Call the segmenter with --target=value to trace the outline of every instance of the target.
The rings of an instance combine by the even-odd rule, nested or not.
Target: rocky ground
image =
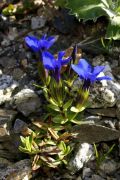
[[[25,180],[29,179],[38,180],[47,179],[52,180],[65,179],[88,180],[120,180],[120,144],[119,140],[120,136],[120,54],[119,56],[120,48],[117,44],[109,48],[109,53],[106,53],[103,48],[99,48],[97,39],[91,40],[86,37],[92,35],[92,26],[88,24],[89,29],[91,33],[86,34],[86,28],[82,27],[76,23],[75,19],[70,19],[69,24],[66,23],[69,17],[65,14],[62,24],[60,16],[56,16],[54,19],[48,18],[51,11],[46,16],[43,12],[42,8],[38,8],[37,13],[27,15],[22,18],[18,19],[14,16],[5,17],[1,16],[0,19],[0,180]],[[70,47],[77,43],[81,53],[80,56],[87,58],[94,66],[99,65],[107,65],[104,74],[112,77],[113,81],[108,82],[104,81],[94,86],[91,90],[90,101],[90,106],[85,113],[84,124],[76,127],[73,131],[77,129],[78,133],[77,138],[78,140],[75,145],[74,153],[72,154],[67,168],[63,167],[50,171],[45,171],[43,168],[36,172],[32,171],[30,159],[28,155],[21,153],[18,149],[20,142],[20,135],[24,135],[30,130],[31,122],[34,119],[39,118],[41,113],[41,108],[43,101],[41,97],[41,90],[38,89],[32,84],[40,82],[37,78],[37,70],[35,62],[33,61],[34,56],[26,46],[23,38],[27,35],[36,35],[39,37],[45,33],[58,36],[58,40],[51,51],[56,52],[61,49],[59,48],[65,49]],[[101,154],[100,156],[109,151],[110,147],[114,146],[113,150],[105,160],[100,163],[99,167],[97,167],[93,142],[96,144],[98,149]],[[87,44],[84,40],[88,39]]]

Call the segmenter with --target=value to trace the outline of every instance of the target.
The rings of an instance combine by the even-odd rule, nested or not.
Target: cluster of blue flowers
[[[40,62],[41,60],[43,64],[45,69],[49,70],[47,71],[52,71],[52,74],[56,81],[59,82],[60,80],[61,70],[62,66],[66,65],[71,61],[72,57],[70,57],[66,59],[63,58],[65,54],[65,52],[64,51],[60,51],[58,54],[58,58],[56,60],[55,57],[47,50],[55,43],[56,39],[56,38],[52,36],[51,37],[47,37],[47,35],[45,35],[40,39],[39,39],[33,36],[29,36],[25,37],[25,41],[27,45],[33,52],[38,53],[39,53],[40,57]],[[84,82],[83,88],[88,89],[90,85],[94,83],[95,81],[106,80],[111,80],[111,78],[107,76],[98,77],[101,71],[102,72],[104,70],[105,66],[99,66],[93,67],[84,59],[80,59],[78,63],[79,64],[71,64],[71,68],[75,71]]]

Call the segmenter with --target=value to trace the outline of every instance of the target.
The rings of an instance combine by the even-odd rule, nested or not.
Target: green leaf
[[[70,153],[72,149],[71,150],[70,146],[67,146],[65,151],[64,154],[66,156]]]
[[[71,98],[70,100],[63,105],[63,109],[66,110],[70,107],[73,101]]]
[[[94,142],[93,146],[94,144],[95,155],[97,160],[99,157],[99,155],[96,144]]]
[[[58,146],[59,149],[64,152],[66,151],[66,143],[65,145],[64,141],[61,141]]]
[[[24,146],[25,144],[25,138],[22,136],[20,136],[21,141],[23,144]]]
[[[120,16],[115,16],[112,18],[110,18],[110,21],[107,28],[106,37],[107,38],[111,39],[111,38],[115,40],[116,40],[120,39]]]
[[[4,8],[2,11],[3,14],[6,15],[12,15],[14,12],[14,5],[13,4],[9,4],[8,7]]]
[[[67,2],[67,0],[56,0],[55,5],[57,6],[64,7]]]
[[[31,145],[30,140],[30,136],[29,136],[25,138],[26,146],[26,148],[29,149],[27,150],[31,152]]]
[[[82,0],[67,0],[67,4],[66,1],[57,0],[57,4],[61,6],[69,9],[71,14],[75,15],[78,19],[79,20],[83,19],[84,22],[88,20],[91,20],[96,21],[98,17],[105,16],[108,18],[109,22],[107,29],[106,36],[106,38],[117,40],[118,39],[119,41],[120,37],[120,0],[114,0],[116,1],[110,0],[86,0],[88,1]]]
[[[100,17],[106,14],[102,8],[101,8],[103,4],[102,4],[101,0],[86,0],[88,1],[82,0],[68,0],[68,2],[66,6],[68,8],[71,10],[70,13],[75,15],[79,20],[82,19],[85,21],[89,20],[93,20],[96,21],[98,17]]]
[[[78,113],[83,111],[86,107],[84,106],[79,108],[73,107],[72,106],[70,110],[73,112]]]
[[[47,107],[53,109],[55,111],[60,111],[59,107],[55,105],[51,104],[50,104],[48,105],[47,106]]]
[[[29,150],[21,146],[19,146],[19,150],[24,153],[31,154],[31,152],[29,152]]]
[[[80,120],[72,119],[70,121],[76,124],[81,125],[81,121]]]
[[[68,120],[66,117],[66,119],[62,119],[64,118],[60,115],[58,115],[52,119],[53,122],[61,124],[65,124]]]

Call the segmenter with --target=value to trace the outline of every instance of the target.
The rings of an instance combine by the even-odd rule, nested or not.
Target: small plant
[[[108,156],[113,150],[113,149],[115,146],[115,144],[113,144],[107,152],[102,154],[100,153],[99,152],[95,143],[94,144],[94,148],[96,160],[97,170],[99,168],[101,164]]]
[[[74,136],[71,132],[72,127],[76,124],[81,124],[80,117],[81,113],[87,106],[88,99],[89,95],[89,90],[90,86],[96,82],[104,79],[111,80],[111,78],[107,76],[97,76],[104,70],[105,66],[99,66],[93,67],[84,59],[80,59],[79,62],[76,62],[76,56],[77,48],[75,47],[71,53],[70,57],[64,58],[66,52],[62,51],[58,52],[57,57],[53,56],[49,51],[48,53],[49,48],[55,43],[56,39],[55,37],[48,37],[45,35],[40,39],[33,36],[29,36],[25,37],[25,41],[27,45],[33,52],[36,56],[36,61],[39,73],[39,77],[41,80],[39,85],[34,85],[38,88],[42,88],[44,96],[46,100],[43,107],[43,115],[40,121],[33,121],[34,126],[36,130],[32,130],[32,132],[29,136],[25,137],[21,137],[22,145],[19,147],[22,152],[30,154],[33,162],[33,169],[36,169],[42,166],[48,166],[54,168],[63,163],[67,164],[67,155],[72,151],[71,144],[72,140]],[[81,86],[79,83],[79,88],[75,86],[75,82],[81,80]]]
[[[89,20],[91,20],[96,21],[99,17],[104,16],[108,19],[109,22],[106,31],[106,38],[112,39],[111,38],[115,40],[120,39],[120,0],[86,0],[88,1],[82,0],[56,0],[56,5],[57,5],[61,7],[67,8],[70,10],[70,14],[76,15],[75,16],[79,19],[77,20],[82,20],[85,22]]]

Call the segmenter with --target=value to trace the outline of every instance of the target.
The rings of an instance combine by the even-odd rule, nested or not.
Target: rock
[[[19,119],[16,119],[15,123],[14,124],[14,133],[21,133],[22,131],[28,127],[27,123],[26,123],[23,121]]]
[[[98,108],[96,109],[87,109],[88,112],[94,115],[104,116],[108,117],[112,117],[112,118],[116,117],[116,108],[105,108],[107,109],[103,108],[99,109]]]
[[[3,39],[2,43],[1,41],[1,46],[6,47],[4,46],[9,46],[10,45],[10,41],[7,37],[6,39]]]
[[[80,124],[82,125],[78,126],[77,125],[72,128],[72,133],[74,133],[75,137],[75,141],[82,143],[85,142],[92,144],[90,143],[95,143],[103,141],[110,141],[116,139],[118,139],[120,136],[120,132],[116,130],[106,127],[100,125],[90,124]]]
[[[102,108],[106,107],[105,108],[109,107],[113,107],[115,104],[116,103],[118,94],[117,95],[111,90],[107,88],[109,87],[104,87],[100,86],[102,87],[96,85],[96,86],[93,87],[90,94],[89,100],[90,104],[90,108]]]
[[[10,110],[0,109],[0,141],[4,141],[6,137],[7,137],[11,134],[10,133],[12,127],[12,123],[17,113],[16,111]]]
[[[15,27],[9,27],[9,31],[8,36],[9,40],[13,41],[18,35],[17,28]]]
[[[11,138],[10,136],[9,139],[4,140],[6,141],[0,142],[0,158],[4,158],[13,162],[13,161],[20,160],[22,157],[23,159],[24,154],[22,154],[18,149],[19,143],[18,139],[15,143],[16,138],[14,134]]]
[[[32,170],[31,167],[31,163],[29,159],[25,159],[23,160],[22,160],[14,164],[9,166],[5,169],[4,168],[1,172],[0,170],[0,176],[1,180],[7,180],[5,179],[10,180],[29,180],[31,177]]]
[[[87,176],[88,177],[90,178],[93,172],[92,171],[90,168],[84,167],[83,169],[82,176],[84,180]]]
[[[96,174],[95,174],[93,175],[92,175],[91,179],[94,180],[106,180],[104,178]]]
[[[99,56],[95,56],[92,60],[92,65],[95,66],[100,65],[105,61],[105,57],[102,55],[97,55]]]
[[[18,85],[18,83],[17,82],[13,80],[12,76],[6,75],[1,75],[0,78],[0,105],[6,102],[11,100],[12,93]]]
[[[22,114],[23,112],[23,115],[27,116],[31,114],[32,113],[37,112],[35,111],[39,109],[41,104],[40,101],[39,97],[38,96],[33,90],[29,89],[24,89],[22,90],[16,94],[13,98],[13,102],[16,106],[19,112],[20,111]]]
[[[110,175],[116,172],[119,167],[120,164],[119,164],[113,160],[107,160],[103,162],[102,162],[99,168],[101,169],[99,170],[102,170],[105,174]]]
[[[104,126],[114,129],[120,129],[116,127],[118,124],[118,120],[116,119],[111,118],[113,119],[108,118],[110,119],[104,119],[104,123],[100,124],[102,125],[106,125]]]
[[[4,158],[0,158],[0,171],[4,169],[8,166],[12,164],[11,162]]]
[[[12,71],[12,75],[14,79],[15,80],[17,81],[22,80],[20,79],[24,76],[24,72],[19,68],[14,68],[13,73]]]
[[[4,72],[8,74],[10,70],[11,72],[13,70],[12,67],[13,69],[16,65],[17,64],[17,60],[13,57],[3,56],[4,57],[0,57],[0,65],[4,68]],[[9,50],[11,50],[10,48]]]
[[[78,180],[82,180],[81,176],[79,176],[75,179]]]
[[[112,72],[110,64],[107,62],[103,62],[105,63],[100,64],[105,66],[104,72],[102,72],[98,75],[101,76],[102,76],[106,75],[112,78],[112,80],[111,81],[101,80],[99,84],[95,84],[93,88],[91,88],[90,98],[89,99],[91,103],[91,108],[97,108],[112,107],[114,106],[120,93],[120,84],[116,82],[112,74]]]
[[[119,96],[117,101],[116,103],[117,111],[116,109],[117,115],[117,117],[120,121],[120,96]]]
[[[78,148],[76,149],[75,154],[70,161],[68,165],[68,169],[69,169],[74,173],[81,169],[85,163],[89,161],[92,157],[94,153],[92,145],[91,145],[87,143],[81,143],[83,144],[79,144]]]
[[[37,17],[32,17],[31,22],[31,29],[34,29],[32,30],[36,29],[44,27],[44,26],[46,22],[46,18],[43,16],[35,16]]]

